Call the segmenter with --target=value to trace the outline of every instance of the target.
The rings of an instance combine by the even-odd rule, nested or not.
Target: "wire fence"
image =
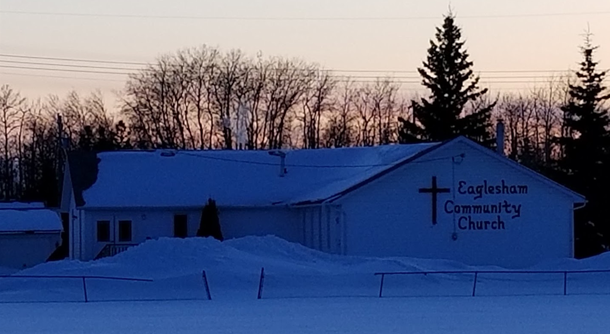
[[[254,296],[258,299],[356,297],[380,297],[484,296],[557,295],[610,294],[610,270],[513,271],[418,271],[362,273],[341,273],[337,274],[323,273],[286,272],[272,273],[261,268],[257,281],[258,285]],[[181,276],[155,279],[111,276],[77,275],[0,275],[0,303],[75,302],[111,302],[213,300],[207,272],[203,270],[200,274],[190,274]],[[242,294],[248,294],[247,289],[241,290],[219,274],[220,296],[236,289]],[[247,285],[256,282],[252,279]]]
[[[610,294],[610,270],[598,270],[526,271],[522,270],[490,271],[423,271],[401,272],[379,272],[372,274],[306,274],[270,273],[261,268],[257,295],[257,299],[347,297],[421,297],[466,296],[517,296]]]
[[[570,293],[569,286],[570,278],[576,275],[610,274],[609,270],[587,270],[539,271],[508,270],[504,271],[429,271],[407,272],[381,272],[375,273],[375,276],[380,276],[379,291],[378,297],[384,297],[384,285],[387,276],[427,276],[450,275],[454,279],[466,276],[466,281],[471,280],[471,296],[477,296],[477,288],[483,283],[495,282],[496,283],[500,282],[509,283],[513,286],[500,286],[497,290],[502,291],[519,290],[519,289],[527,291],[527,284],[531,285],[530,290],[532,295],[541,294],[583,294],[582,285]],[[589,292],[599,294],[606,293],[610,293],[609,286],[599,286],[599,283],[609,282],[610,275],[602,280],[593,280],[584,283],[590,288],[596,289]],[[511,277],[524,275],[531,276],[527,279],[516,279]],[[556,282],[561,282],[561,284],[551,285]],[[572,282],[577,282],[573,278]],[[463,283],[464,279],[459,280]],[[550,292],[544,293],[545,290]]]
[[[120,302],[125,301],[194,300],[211,300],[211,294],[206,272],[202,271],[202,275],[188,275],[163,279],[104,276],[84,275],[0,275],[0,303],[73,302],[85,302],[83,303],[110,301]]]

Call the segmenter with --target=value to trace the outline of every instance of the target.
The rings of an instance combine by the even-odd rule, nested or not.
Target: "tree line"
[[[603,210],[610,199],[604,192],[610,185],[607,171],[610,160],[610,139],[607,102],[609,95],[603,84],[606,72],[598,70],[594,54],[595,48],[588,34],[581,49],[583,59],[578,70],[572,75],[552,79],[528,92],[493,95],[480,84],[454,16],[449,13],[430,42],[426,59],[418,70],[429,95],[421,97],[403,91],[400,82],[389,77],[366,81],[339,75],[318,65],[301,60],[276,57],[250,56],[238,50],[227,52],[205,46],[181,51],[161,57],[143,69],[131,74],[117,100],[119,112],[109,111],[99,91],[83,97],[73,91],[64,97],[52,96],[42,100],[27,99],[6,84],[0,87],[0,197],[4,200],[43,201],[52,206],[57,205],[65,152],[71,150],[106,150],[167,148],[186,149],[260,149],[345,147],[446,140],[462,134],[492,149],[495,142],[494,123],[501,118],[506,126],[506,153],[510,158],[538,171],[587,196],[589,203],[585,209],[578,211],[576,227],[578,256],[587,256],[601,252],[610,245],[610,223]]]

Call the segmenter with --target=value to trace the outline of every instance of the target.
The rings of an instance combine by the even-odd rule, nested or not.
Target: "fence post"
[[[258,294],[257,299],[262,299],[263,288],[264,278],[264,267],[262,267],[261,270],[259,283]]]
[[[567,295],[567,271],[564,271],[564,296]]]
[[[382,298],[382,294],[383,290],[384,280],[385,274],[383,273],[381,273],[381,277],[379,293],[379,298]]]
[[[204,269],[202,272],[202,277],[208,300],[210,300],[212,299],[208,282],[206,272]]]
[[[88,301],[87,289],[86,284],[86,277],[83,276],[82,279],[83,286],[84,298],[84,302],[87,303]]]
[[[473,298],[476,294],[476,288],[478,276],[478,272],[475,272],[474,275],[473,289],[472,294]]]

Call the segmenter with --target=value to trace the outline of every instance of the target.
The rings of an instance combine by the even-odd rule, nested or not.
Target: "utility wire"
[[[71,64],[54,63],[42,62],[22,61],[6,60],[0,59],[0,66],[2,63],[26,65],[50,66],[76,68],[79,69],[102,69],[124,71],[134,71],[132,72],[122,72],[120,73],[132,74],[143,71],[156,71],[153,69],[147,68],[133,69],[117,67],[95,66]],[[534,75],[524,76],[521,75],[517,76],[488,76],[487,79],[549,79],[554,77],[551,75]],[[354,79],[379,79],[381,76],[365,75],[338,75],[337,78]],[[418,76],[410,76],[393,75],[389,76],[384,76],[381,78],[395,79],[418,80],[422,78]],[[28,68],[27,66],[21,67]]]
[[[394,163],[380,164],[347,165],[324,165],[292,164],[286,163],[285,166],[295,168],[313,168],[326,169],[349,168],[363,168],[386,167],[394,166],[402,161],[395,161]],[[231,162],[267,166],[278,166],[278,163],[270,163],[247,160],[215,157],[192,153],[181,151],[177,151],[178,154],[190,156],[203,159],[220,161],[227,162]],[[445,160],[451,159],[451,157],[441,157],[432,159],[414,161],[413,163],[424,163]],[[259,150],[259,152],[267,152],[267,150]],[[249,153],[253,151],[245,151]]]
[[[42,78],[59,79],[66,80],[85,80],[89,81],[110,82],[114,82],[125,83],[125,80],[119,80],[111,79],[100,77],[101,78],[83,77],[75,77],[48,75],[36,74],[24,73],[4,72],[0,72],[0,75],[17,76],[29,77]],[[507,86],[500,89],[503,91],[509,92],[520,91],[531,91],[532,87],[527,87],[523,86],[513,87]],[[410,86],[412,87],[403,87],[398,88],[402,91],[406,90],[411,91],[428,92],[427,88],[422,86],[418,87]],[[496,87],[491,87],[490,91],[496,91],[499,89]],[[374,81],[370,81],[371,83]]]
[[[31,59],[50,60],[63,61],[80,62],[93,63],[119,64],[136,65],[146,65],[149,63],[141,62],[117,61],[103,60],[92,60],[88,59],[68,58],[54,57],[32,56],[26,55],[4,54],[0,54],[0,57],[16,58]]]
[[[95,74],[112,75],[129,76],[138,72],[115,72],[101,71],[83,70],[75,69],[55,68],[20,66],[4,65],[0,64],[0,68],[28,70],[62,72]],[[355,79],[337,79],[336,82],[345,83],[353,82],[354,83],[376,83],[385,78],[365,77],[359,78],[354,76]],[[535,83],[535,80],[524,81],[512,80],[504,80],[500,81],[490,80],[480,80],[479,84],[522,84]],[[388,78],[390,83],[407,84],[421,84],[421,80],[409,80],[401,78],[395,78],[398,80],[391,80],[394,78]],[[544,79],[543,77],[538,79]]]
[[[11,54],[0,54],[0,57],[10,58],[25,59],[50,60],[56,61],[69,62],[96,63],[105,64],[128,65],[137,65],[142,66],[151,65],[150,63],[140,62],[105,60],[98,60],[75,58],[46,57],[40,56],[19,55]],[[416,74],[419,72],[412,70],[380,70],[358,69],[330,69],[326,70],[324,69],[321,71],[325,71],[339,73],[393,73],[412,74]],[[475,71],[475,73],[566,73],[570,71],[564,70],[550,69],[552,70],[489,70]]]
[[[136,69],[121,67],[94,66],[90,65],[65,64],[59,63],[52,63],[25,61],[6,60],[0,59],[0,62],[4,63],[17,64],[35,65],[52,66],[64,67],[79,68],[101,69],[116,70],[129,70],[138,71],[142,69]]]
[[[40,67],[25,67],[5,65],[0,65],[0,68],[17,69],[31,70],[54,71],[62,72],[85,73],[102,74],[117,75],[126,75],[133,74],[127,72],[121,73],[117,72],[95,71],[83,70],[61,69],[48,68]]]
[[[89,13],[65,12],[44,12],[30,11],[0,10],[0,14],[17,15],[50,16],[79,17],[114,18],[137,19],[153,19],[176,20],[196,20],[219,21],[407,21],[430,20],[438,20],[440,16],[387,17],[263,17],[245,16],[241,17],[233,16],[203,16],[181,15],[155,15],[133,14],[111,14]],[[595,12],[569,12],[547,13],[515,14],[479,15],[471,15],[459,16],[460,19],[492,19],[515,18],[529,18],[552,17],[573,16],[610,15],[610,11],[597,11]]]
[[[73,80],[103,81],[112,82],[118,82],[125,83],[125,81],[123,80],[116,80],[104,78],[79,77],[56,76],[52,75],[46,75],[34,74],[22,73],[4,72],[0,72],[0,75],[21,76],[28,77],[47,78]]]

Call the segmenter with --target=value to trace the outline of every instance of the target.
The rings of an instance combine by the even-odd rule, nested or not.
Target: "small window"
[[[97,241],[100,242],[109,242],[110,240],[110,221],[106,220],[102,221],[97,221]]]
[[[185,238],[188,236],[187,219],[187,215],[179,214],[178,215],[174,215],[174,236],[180,238]]]
[[[119,237],[118,235],[119,242],[128,242],[132,241],[132,222],[129,220],[121,220],[118,222],[119,232]]]

